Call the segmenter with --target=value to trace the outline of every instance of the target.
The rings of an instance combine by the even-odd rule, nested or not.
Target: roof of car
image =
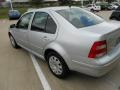
[[[37,9],[29,10],[32,11],[41,11],[42,10],[47,11],[51,10],[55,11],[65,9],[69,9],[71,7],[67,6],[63,6],[59,7],[50,7]],[[73,5],[71,8],[75,8]],[[76,8],[77,8],[77,7],[76,6]]]

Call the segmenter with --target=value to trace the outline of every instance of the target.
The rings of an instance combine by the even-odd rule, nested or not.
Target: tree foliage
[[[43,0],[30,0],[31,5],[38,6],[43,4]]]
[[[59,4],[62,5],[70,5],[72,1],[73,0],[58,0]]]
[[[116,1],[114,0],[105,0],[109,3]]]

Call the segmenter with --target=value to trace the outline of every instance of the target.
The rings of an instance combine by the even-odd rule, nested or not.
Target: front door
[[[31,18],[33,13],[31,12],[29,13],[28,13],[22,16],[21,18],[16,25],[15,38],[18,44],[22,45],[23,47],[28,48],[29,42],[28,38],[28,34],[29,30],[28,29]]]

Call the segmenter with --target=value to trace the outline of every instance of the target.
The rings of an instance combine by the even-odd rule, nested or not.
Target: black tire
[[[13,36],[11,35],[9,35],[10,40],[12,47],[16,49],[20,48],[20,47],[16,42]]]
[[[110,17],[111,20],[117,20],[117,18],[115,17]]]
[[[92,9],[89,11],[93,12],[96,10]]]
[[[49,68],[52,73],[52,74],[61,79],[65,78],[69,75],[68,74],[70,71],[67,65],[64,60],[60,55],[55,52],[51,52],[47,54],[47,57],[46,57]],[[56,74],[52,69],[50,63],[50,58],[53,58],[51,57],[56,57],[58,59],[55,61],[59,62],[58,61],[60,62],[59,66],[60,64],[62,68],[61,69],[62,72],[60,74]],[[55,64],[55,63],[54,62],[54,64]],[[57,66],[56,65],[56,67],[57,67]],[[58,69],[57,68],[57,70],[58,70]],[[59,70],[60,70],[60,69],[59,68]]]

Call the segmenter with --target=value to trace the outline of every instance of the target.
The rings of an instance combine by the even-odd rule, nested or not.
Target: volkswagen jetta
[[[119,62],[120,58],[120,30],[118,26],[111,23],[108,23],[98,16],[90,12],[84,10],[78,7],[48,7],[50,8],[45,8],[33,10],[29,11],[22,15],[22,16],[18,21],[17,23],[10,26],[9,33],[10,40],[13,47],[16,48],[21,47],[27,50],[33,54],[38,56],[46,60],[50,69],[53,74],[59,78],[62,78],[67,76],[70,70],[72,70],[80,72],[89,75],[97,77],[101,76],[105,74],[109,71]]]

